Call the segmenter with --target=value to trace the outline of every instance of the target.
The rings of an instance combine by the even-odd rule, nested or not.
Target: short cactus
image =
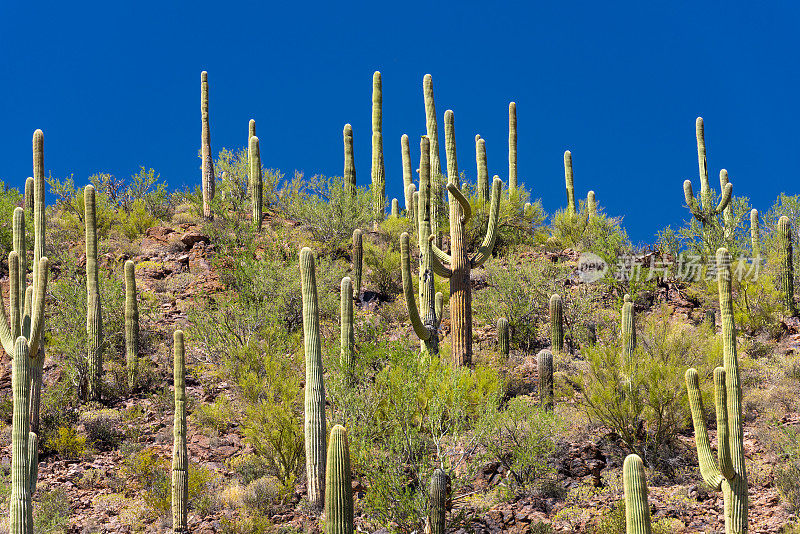
[[[441,468],[437,468],[432,475],[430,483],[430,501],[428,519],[429,530],[430,534],[446,534],[446,515],[448,508],[448,504],[451,500],[451,479]]]
[[[375,201],[375,216],[376,220],[383,220],[385,216],[386,197],[385,192],[385,169],[383,151],[382,128],[382,90],[381,73],[376,70],[373,76],[372,109],[372,164],[371,168],[372,188]]]
[[[353,291],[351,279],[345,276],[341,281],[340,292],[340,363],[343,370],[348,374],[348,378],[352,378],[354,359],[354,337],[353,314]]]
[[[589,220],[591,220],[597,217],[597,205],[594,191],[588,191],[587,197],[586,208]]]
[[[358,301],[360,299],[361,291],[362,274],[363,264],[363,237],[361,229],[355,229],[352,238],[352,259],[353,281],[353,298]]]
[[[25,184],[24,199],[25,206],[24,210],[26,214],[33,214],[34,209],[35,195],[35,181],[33,177],[28,177]]]
[[[184,534],[189,532],[187,524],[188,514],[188,459],[186,409],[185,376],[185,359],[184,336],[182,330],[176,330],[173,337],[174,343],[174,389],[175,407],[173,437],[172,488],[172,503],[173,533],[178,534]]]
[[[540,405],[546,409],[551,410],[553,406],[554,389],[553,382],[553,355],[549,350],[543,349],[537,355],[537,361],[539,388]]]
[[[399,218],[399,202],[397,198],[393,198],[391,202],[391,217],[397,219],[395,218]]]
[[[549,303],[551,330],[551,346],[553,351],[560,353],[564,351],[563,311],[563,304],[560,295],[556,294],[551,296]]]
[[[789,316],[797,316],[797,311],[794,300],[793,263],[793,246],[792,227],[789,218],[785,216],[781,216],[777,224],[780,252],[780,267],[781,289],[783,302]]]
[[[513,195],[516,191],[517,187],[517,125],[516,102],[510,102],[509,105],[509,195]]]
[[[343,173],[344,189],[354,195],[356,194],[356,172],[354,159],[353,138],[353,132],[352,127],[349,123],[344,126],[343,132],[344,152],[344,169]]]
[[[430,216],[431,232],[434,236],[434,245],[441,246],[441,238],[439,228],[444,208],[443,199],[444,177],[442,170],[438,137],[438,126],[436,113],[432,78],[430,74],[426,74],[423,79],[424,102],[426,117],[426,134],[429,141],[430,185]]]
[[[497,322],[497,328],[498,348],[500,353],[503,357],[504,361],[508,359],[510,350],[509,335],[509,327],[508,320],[504,317],[500,317]]]
[[[623,484],[625,500],[626,530],[627,534],[651,534],[651,521],[647,495],[648,494],[643,461],[638,455],[631,454],[626,457],[623,467]]]
[[[260,230],[263,217],[263,191],[262,168],[261,162],[259,138],[255,135],[249,138],[249,174],[252,210],[252,218],[253,224],[256,230]]]
[[[413,197],[413,192],[410,192],[410,189],[413,184],[412,167],[411,162],[409,138],[405,133],[401,137],[401,154],[403,174],[403,185],[405,205],[406,215],[410,214],[412,210]]]
[[[489,181],[485,140],[480,137],[480,135],[476,135],[476,154],[477,176],[477,197],[484,202],[489,202]]]
[[[208,78],[206,70],[201,72],[201,128],[202,130],[201,139],[202,180],[203,210],[204,217],[209,218],[212,216],[211,205],[215,192],[215,179],[213,159],[210,143],[209,103]]]
[[[135,267],[133,261],[127,260],[124,265],[125,283],[125,327],[126,349],[126,358],[128,385],[129,390],[133,390],[136,384],[138,359],[139,316],[135,275]]]
[[[354,516],[349,445],[346,429],[340,425],[335,425],[331,431],[327,454],[325,498],[325,534],[354,534]]]
[[[761,254],[760,239],[760,230],[759,213],[757,209],[752,209],[750,213],[751,235],[751,240],[752,254],[754,258],[760,258]]]
[[[636,337],[634,305],[630,296],[625,294],[621,314],[621,327],[623,350],[623,354],[627,362],[632,357],[636,346]]]
[[[95,188],[91,185],[87,185],[84,190],[85,220],[86,266],[87,296],[87,341],[88,395],[91,400],[99,401],[101,397],[103,366],[103,337],[101,303],[99,289],[99,277],[97,259],[97,240],[96,221]]]
[[[304,411],[305,417],[304,427],[308,500],[312,509],[321,510],[325,502],[325,452],[326,436],[325,393],[323,373],[315,267],[314,253],[307,247],[300,251],[300,265],[303,307],[303,323],[306,373]]]
[[[571,151],[568,150],[564,152],[564,161],[565,179],[567,195],[567,200],[568,204],[567,209],[568,213],[572,216],[576,215],[577,212],[576,207],[574,187],[574,182],[572,158]]]

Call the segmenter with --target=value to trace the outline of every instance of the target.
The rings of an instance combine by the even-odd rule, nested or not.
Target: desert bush
[[[524,186],[519,186],[513,195],[509,195],[507,188],[508,183],[504,183],[501,193],[501,197],[498,213],[497,232],[494,251],[494,255],[502,255],[520,245],[533,243],[536,235],[545,219],[540,200],[533,201],[527,210],[524,208],[530,196]],[[485,236],[488,223],[489,211],[489,203],[485,202],[474,194],[475,187],[471,183],[466,185],[470,194],[469,199],[473,215],[466,227],[466,236],[465,243],[469,251],[476,250]],[[443,226],[443,233],[448,235],[449,230],[446,219]],[[449,213],[445,208],[445,216]]]
[[[215,199],[220,207],[236,213],[251,212],[249,185],[249,169],[248,146],[240,149],[230,149],[224,148],[220,151],[214,167],[217,178],[217,192]],[[278,198],[278,186],[283,180],[284,176],[280,171],[266,168],[262,166],[262,185],[263,205],[265,209],[276,205]],[[222,210],[214,210],[215,215]],[[221,179],[225,172],[225,180]]]
[[[12,250],[12,238],[13,230],[12,226],[13,220],[13,212],[15,208],[22,205],[23,196],[17,189],[8,187],[4,182],[0,181],[0,246],[2,246],[4,258]]]
[[[793,511],[800,511],[800,487],[797,482],[800,477],[800,430],[789,427],[781,427],[771,432],[771,444],[778,454],[780,459],[773,468],[773,474],[774,482],[779,491],[782,498]]]
[[[624,500],[620,500],[619,502],[601,514],[587,530],[588,534],[626,534],[626,525],[625,504]],[[669,524],[668,520],[652,520],[651,526],[652,534],[670,534],[675,531]]]
[[[366,286],[373,288],[376,292],[390,299],[394,298],[402,289],[400,258],[399,247],[395,247],[390,243],[383,246],[374,244],[369,240],[363,240],[363,258]]]
[[[34,507],[34,532],[44,534],[66,534],[69,526],[69,519],[72,512],[69,497],[64,489],[60,488],[55,488],[44,492],[39,496],[38,505]]]
[[[214,431],[218,433],[223,433],[229,428],[234,418],[235,408],[227,395],[221,394],[211,403],[204,403],[198,406],[192,415],[197,421],[200,426]]]
[[[49,444],[53,438],[58,438],[60,429],[73,428],[77,423],[79,415],[79,400],[75,388],[68,382],[63,379],[54,384],[43,386],[40,403],[40,416],[39,439],[45,451],[49,450]]]
[[[55,452],[61,458],[70,460],[81,459],[88,451],[86,438],[79,435],[74,428],[63,427],[59,427],[55,434],[48,439],[45,445],[45,449]]]
[[[82,186],[77,191],[72,176],[60,180],[50,174],[46,180],[49,187],[49,193],[55,197],[55,210],[52,220],[53,224],[48,229],[52,229],[63,234],[66,239],[58,241],[62,243],[66,241],[82,241],[85,233],[84,222],[84,190]],[[96,227],[98,239],[102,240],[106,238],[112,225],[116,224],[119,219],[116,205],[110,201],[107,195],[102,191],[97,191],[95,199],[96,205]]]
[[[84,412],[81,417],[87,440],[90,445],[98,450],[110,450],[116,447],[122,440],[124,436],[120,429],[121,418],[118,412],[108,409],[105,409],[92,412]]]

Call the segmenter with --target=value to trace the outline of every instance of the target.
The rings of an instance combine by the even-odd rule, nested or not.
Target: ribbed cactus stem
[[[537,361],[539,388],[540,405],[551,411],[553,405],[553,398],[554,394],[553,381],[553,355],[549,350],[543,349],[537,355]]]
[[[503,357],[504,361],[508,359],[510,350],[509,327],[508,320],[504,317],[500,317],[497,322],[497,328],[498,348],[500,353]]]
[[[446,534],[446,516],[448,505],[450,501],[451,482],[450,478],[441,468],[437,468],[432,475],[430,483],[430,501],[428,519],[430,534]]]
[[[255,135],[249,138],[249,174],[251,198],[252,210],[252,218],[254,226],[257,230],[260,230],[263,217],[263,189],[262,170],[259,138]]]
[[[699,174],[701,185],[701,200],[700,198],[701,207],[705,209],[711,208],[710,201],[710,187],[708,177],[707,162],[707,158],[704,135],[704,122],[701,116],[696,118],[696,136],[698,160]]]
[[[175,404],[173,436],[172,489],[172,506],[173,532],[183,534],[189,532],[187,524],[188,514],[188,458],[186,412],[185,373],[185,357],[184,336],[182,330],[176,330],[173,337],[174,343],[174,396]]]
[[[477,197],[484,202],[489,202],[489,180],[485,142],[486,141],[476,134],[476,154],[477,176]]]
[[[409,189],[413,184],[412,168],[411,161],[409,137],[405,133],[401,137],[401,150],[403,185],[405,208],[407,214],[411,212],[412,208],[413,199],[412,197],[413,193],[409,193]]]
[[[24,195],[25,210],[26,214],[32,214],[34,209],[35,196],[34,192],[35,186],[35,181],[33,177],[29,177],[26,179]]]
[[[568,204],[567,209],[570,215],[576,215],[576,207],[574,187],[574,182],[572,158],[571,151],[567,150],[564,154],[564,161],[565,179],[567,195],[567,200]]]
[[[10,500],[9,530],[10,534],[33,534],[32,506],[30,476],[29,443],[29,432],[30,372],[31,368],[27,340],[21,336],[16,339],[12,362],[12,381],[13,403],[12,432],[12,463],[11,467],[12,485]]]
[[[30,468],[29,471],[29,478],[30,494],[32,495],[35,493],[38,479],[38,438],[37,434],[33,432],[29,432],[28,449],[28,460]]]
[[[124,265],[125,285],[125,328],[126,350],[126,360],[129,390],[133,390],[136,386],[138,358],[139,316],[137,298],[137,293],[135,277],[135,266],[133,261],[127,260]]]
[[[88,379],[87,383],[89,399],[99,401],[101,397],[103,366],[103,335],[101,305],[99,289],[99,276],[97,258],[98,250],[96,222],[95,188],[91,185],[87,185],[84,190],[85,218],[86,271],[87,289],[87,369]]]
[[[412,196],[413,214],[411,219],[415,226],[416,231],[419,232],[418,228],[419,196],[419,191],[413,190]]]
[[[256,135],[256,122],[254,119],[250,119],[248,123],[248,150],[249,148],[249,139],[252,137]]]
[[[325,394],[320,336],[319,329],[319,318],[314,253],[307,247],[300,251],[300,265],[303,307],[303,323],[306,373],[304,406],[305,420],[304,426],[308,501],[311,507],[316,510],[321,510],[325,503],[325,453],[326,435]]]
[[[432,201],[431,192],[430,142],[426,135],[420,137],[419,193],[417,211],[418,244],[420,253],[419,264],[419,281],[418,286],[420,305],[420,315],[424,315],[429,308],[427,285],[429,276],[432,276],[432,257],[429,239],[432,233],[431,220],[431,205]]]
[[[781,216],[777,224],[779,243],[781,289],[783,302],[789,316],[797,316],[797,311],[794,300],[793,245],[792,227],[788,216]]]
[[[642,459],[638,455],[632,454],[626,457],[623,467],[623,485],[625,498],[626,530],[627,534],[651,534],[651,527],[650,510],[647,497],[648,491]]]
[[[443,198],[444,178],[440,158],[440,150],[438,138],[438,125],[435,104],[432,78],[430,74],[425,74],[423,82],[424,103],[426,116],[426,134],[429,141],[430,185],[430,216],[431,232],[435,237],[434,245],[440,246],[442,241],[439,232],[440,221],[443,216]]]
[[[340,425],[335,425],[331,431],[327,454],[327,475],[325,493],[325,534],[354,534],[354,516],[349,445],[346,429]]]
[[[215,191],[215,178],[213,160],[210,143],[209,102],[208,76],[206,71],[201,71],[201,143],[202,177],[203,211],[204,217],[208,218],[212,217],[211,203],[214,197]]]
[[[760,230],[759,213],[757,209],[752,209],[750,213],[751,237],[752,254],[754,258],[758,258],[761,256],[760,237]]]
[[[373,75],[372,108],[372,162],[371,169],[372,187],[375,204],[375,216],[377,220],[383,220],[385,216],[386,197],[385,192],[385,169],[383,151],[382,128],[382,88],[381,73],[376,70]]]
[[[597,207],[595,195],[595,191],[589,191],[587,195],[587,202],[586,204],[588,216],[590,220],[596,218],[597,214]]]
[[[630,296],[625,294],[621,314],[621,327],[623,350],[624,356],[627,362],[632,358],[636,345],[636,336],[634,312],[634,305]]]
[[[341,282],[340,291],[340,364],[345,373],[348,375],[348,380],[352,378],[354,359],[354,336],[353,313],[353,291],[351,279],[348,277],[344,277]]]
[[[353,281],[353,297],[356,301],[360,299],[361,291],[363,261],[363,237],[361,229],[355,229],[352,238],[352,259]]]
[[[732,203],[729,201],[723,210],[723,231],[726,239],[731,237],[735,229],[735,223]],[[725,169],[721,169],[719,175],[720,187],[720,191],[725,191],[729,182],[728,171]]]
[[[354,159],[353,138],[353,132],[352,127],[349,123],[344,126],[343,132],[344,152],[344,172],[343,170],[344,185],[345,189],[353,195],[356,195],[356,172]]]
[[[414,199],[416,192],[416,187],[413,183],[408,185],[408,186],[405,190],[406,216],[412,223],[416,228],[416,214],[415,203]]]
[[[420,282],[424,297],[421,301],[427,303],[427,308],[422,308],[423,318],[417,307],[413,286],[410,263],[410,248],[409,244],[410,238],[408,233],[404,232],[401,236],[401,271],[403,290],[411,323],[415,333],[421,341],[423,352],[430,354],[438,354],[438,327],[441,315],[440,293],[435,295],[433,273],[429,270],[423,271],[425,274]]]
[[[517,186],[517,123],[516,102],[510,102],[509,105],[509,194],[512,195],[516,192]]]
[[[391,217],[394,218],[399,218],[399,202],[397,198],[393,198],[391,202]]]
[[[564,350],[563,312],[563,304],[560,295],[556,294],[551,296],[549,303],[551,330],[551,346],[553,351],[560,353]]]

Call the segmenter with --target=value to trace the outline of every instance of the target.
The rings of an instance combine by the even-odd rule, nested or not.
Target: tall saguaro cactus
[[[38,418],[38,408],[32,409],[32,391],[36,386],[35,367],[42,365],[35,355],[40,354],[41,335],[43,328],[44,302],[48,276],[48,259],[43,256],[45,232],[44,215],[43,136],[40,129],[35,131],[33,139],[34,182],[33,186],[34,244],[33,285],[26,288],[26,264],[25,213],[23,208],[15,208],[12,221],[13,248],[8,257],[9,271],[9,310],[7,314],[3,297],[0,292],[0,343],[12,360],[12,391],[13,405],[11,445],[11,493],[9,501],[9,534],[33,534],[32,495],[36,485],[38,459],[37,448],[37,435],[31,431],[31,413],[35,412]],[[39,372],[39,389],[41,386],[41,372]]]
[[[757,209],[752,209],[750,213],[751,237],[752,254],[755,259],[761,256],[760,238],[760,230],[759,213]]]
[[[39,274],[39,261],[45,256],[45,190],[43,140],[43,133],[40,129],[34,132],[32,147],[33,153],[33,177],[29,177],[26,181],[25,204],[25,218],[30,217],[34,222],[34,261],[33,268],[34,286],[38,285],[36,279]],[[44,343],[39,343],[37,351],[31,352],[32,368],[30,410],[31,414],[30,427],[34,434],[39,434],[41,392],[42,384],[43,367],[45,359],[45,350]],[[38,454],[30,460],[34,474],[32,482],[35,488],[35,474],[38,463]],[[26,253],[19,250],[21,265],[26,265]],[[22,287],[25,283],[23,268],[23,278],[20,282]],[[38,452],[34,446],[33,452]]]
[[[549,351],[543,348],[537,355],[537,361],[539,389],[540,404],[550,411],[553,406],[554,389],[553,386],[553,354]]]
[[[87,388],[88,397],[92,400],[100,401],[101,397],[103,366],[103,334],[101,305],[99,289],[99,276],[97,260],[98,245],[97,241],[95,189],[91,184],[86,186],[84,190],[86,265],[87,297]]]
[[[468,257],[465,242],[466,226],[472,214],[470,204],[460,190],[460,181],[457,162],[453,111],[447,110],[444,115],[448,178],[450,238],[451,254],[447,254],[432,243],[432,266],[435,273],[450,279],[450,289],[451,343],[454,362],[460,365],[470,365],[472,357],[472,298],[470,280],[471,269],[479,267],[491,256],[495,242],[502,181],[495,175],[493,182],[488,224],[484,239],[475,255]]]
[[[344,152],[344,172],[343,170],[344,188],[354,196],[356,193],[356,174],[354,158],[353,135],[352,127],[349,123],[344,126],[343,132]]]
[[[124,265],[125,283],[125,325],[126,347],[126,358],[128,385],[129,390],[133,390],[136,384],[138,359],[139,316],[135,275],[135,267],[133,261],[127,260]]]
[[[424,317],[420,318],[420,312],[417,307],[413,286],[410,263],[409,236],[408,232],[402,232],[401,237],[401,269],[403,288],[411,323],[415,333],[422,343],[423,351],[430,354],[438,354],[438,327],[441,319],[442,301],[442,293],[434,294],[435,290],[434,286],[433,273],[429,270],[424,278],[422,289],[425,295],[420,304],[427,303],[427,307],[423,307]]]
[[[430,528],[430,534],[446,534],[446,516],[451,489],[451,479],[442,468],[437,468],[432,475],[430,483],[430,504],[428,518],[428,524]]]
[[[352,378],[354,358],[354,337],[353,314],[353,291],[351,279],[348,277],[344,277],[341,282],[340,292],[340,365],[348,375],[348,379]]]
[[[306,247],[300,251],[300,265],[303,307],[303,323],[306,373],[304,406],[305,420],[304,424],[308,499],[311,507],[316,510],[321,510],[325,503],[325,451],[326,437],[325,394],[319,325],[319,318],[314,253]]]
[[[497,322],[497,330],[498,346],[499,352],[504,356],[504,361],[508,359],[510,350],[509,327],[508,320],[504,317],[500,317]]]
[[[173,437],[172,488],[172,504],[173,532],[177,534],[184,534],[189,532],[187,524],[188,514],[188,458],[186,412],[185,373],[185,357],[184,336],[182,330],[176,330],[173,337],[174,345],[174,395],[175,405]]]
[[[249,138],[249,173],[253,223],[256,230],[260,230],[263,217],[263,189],[262,170],[259,138],[254,135]]]
[[[719,248],[716,253],[717,276],[723,343],[723,367],[717,367],[714,372],[715,405],[716,409],[718,462],[714,461],[706,426],[698,373],[694,368],[688,369],[685,375],[701,474],[705,482],[712,488],[723,491],[726,534],[746,533],[748,529],[748,489],[743,439],[742,394],[738,363],[731,286],[731,257],[726,248]]]
[[[636,335],[634,313],[634,305],[630,296],[625,294],[621,314],[621,328],[623,348],[623,354],[627,362],[632,358],[636,345]]]
[[[377,220],[383,220],[385,216],[386,197],[385,192],[385,169],[383,151],[382,128],[382,88],[381,73],[376,70],[373,75],[372,108],[372,161],[371,170],[372,188],[374,197],[374,202],[375,216]]]
[[[576,207],[574,187],[574,182],[572,158],[571,151],[568,150],[564,152],[564,162],[565,178],[567,197],[568,204],[567,209],[569,214],[573,216],[577,213]]]
[[[510,102],[509,105],[509,195],[513,195],[516,191],[517,187],[517,123],[516,102]]]
[[[352,238],[352,258],[354,282],[353,289],[353,297],[356,301],[360,299],[361,291],[362,274],[363,264],[363,237],[361,229],[355,229]]]
[[[651,534],[651,523],[650,510],[647,498],[648,494],[643,461],[638,455],[631,454],[626,457],[623,467],[623,485],[625,498],[626,530],[627,534]]]
[[[443,197],[444,179],[441,167],[437,117],[436,113],[432,78],[430,74],[426,74],[423,79],[424,102],[426,117],[426,132],[429,142],[430,180],[430,215],[431,231],[435,238],[434,245],[441,246],[441,240],[439,229],[443,207]]]
[[[352,489],[349,444],[346,429],[340,425],[335,425],[331,431],[327,454],[327,473],[325,493],[325,534],[354,534],[354,513]]]
[[[489,184],[487,160],[485,140],[480,137],[480,135],[476,135],[476,154],[477,176],[477,197],[484,202],[489,202]]]
[[[401,137],[401,154],[403,174],[403,184],[405,208],[407,217],[412,212],[413,206],[413,192],[410,193],[410,187],[413,186],[413,180],[411,162],[409,138],[405,133]]]
[[[780,258],[781,264],[780,269],[781,287],[783,302],[789,316],[797,316],[797,311],[794,299],[793,247],[792,228],[789,218],[785,216],[781,216],[777,226],[780,250]]]
[[[558,353],[563,352],[564,348],[563,314],[563,304],[560,295],[555,294],[551,296],[549,303],[551,330],[551,343],[552,349]]]
[[[201,71],[201,127],[202,131],[201,138],[202,178],[203,210],[204,217],[208,218],[212,217],[211,204],[215,194],[215,178],[213,160],[210,143],[209,102],[208,75],[206,71]]]

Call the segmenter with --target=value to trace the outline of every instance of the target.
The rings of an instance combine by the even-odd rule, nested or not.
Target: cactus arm
[[[443,310],[443,295],[441,292],[437,292],[435,296],[435,310],[436,322],[435,326],[437,331],[441,323]]]
[[[760,234],[759,217],[759,213],[757,209],[752,209],[750,213],[751,235],[751,244],[753,256],[758,257],[760,256]]]
[[[341,280],[340,291],[340,364],[347,374],[349,380],[352,376],[354,336],[353,323],[353,292],[351,278],[345,277]]]
[[[498,176],[495,176],[493,180],[489,217],[486,234],[482,243],[476,253],[470,261],[472,268],[480,267],[492,254],[497,235],[502,182]]]
[[[23,337],[19,337],[15,340],[12,363],[13,416],[12,420],[11,467],[11,475],[12,487],[9,502],[9,533],[14,534],[32,534],[32,506],[30,490],[30,480],[29,445],[30,421],[29,417],[30,377],[31,367],[27,340]]]
[[[724,367],[717,367],[714,371],[714,380],[715,402],[717,425],[717,445],[719,465],[720,471],[725,478],[729,480],[734,479],[735,473],[731,459],[729,433],[727,413],[727,398],[725,386],[726,374]]]
[[[728,207],[732,197],[732,183],[727,183],[722,191],[722,195],[720,201],[715,210],[716,213],[720,213],[724,211]]]
[[[37,434],[33,432],[29,432],[28,449],[29,471],[30,491],[31,495],[35,492],[38,479],[38,461],[39,457],[38,452],[38,438]]]
[[[643,463],[639,455],[631,454],[626,457],[623,467],[623,484],[625,500],[626,530],[627,534],[651,534],[651,519],[647,496],[647,487]]]
[[[701,212],[697,200],[694,195],[692,186],[691,181],[687,179],[684,182],[683,186],[685,198],[686,205],[690,210],[696,217],[701,218]]]
[[[450,182],[447,186],[448,192],[455,198],[461,207],[462,212],[461,221],[465,226],[472,216],[472,210],[469,202],[458,187]]]
[[[436,275],[448,278],[452,277],[452,269],[446,265],[452,261],[449,255],[437,247],[434,242],[436,236],[432,234],[429,238],[430,242],[431,256],[431,268]]]
[[[0,344],[2,344],[3,350],[8,354],[14,354],[14,340],[9,324],[9,320],[5,308],[5,300],[2,295],[2,291],[0,291]]]
[[[260,147],[259,138],[254,135],[249,139],[249,173],[251,194],[252,212],[253,223],[257,231],[261,229],[263,214],[263,185],[261,165]]]
[[[685,377],[695,435],[695,439],[702,478],[711,487],[717,490],[721,489],[722,484],[725,479],[719,467],[715,461],[711,448],[705,421],[702,399],[699,387],[699,380],[698,373],[693,367],[685,372]]]
[[[9,294],[11,318],[10,322],[12,338],[15,339],[19,337],[21,333],[21,313],[19,286],[19,256],[16,251],[12,251],[9,255],[8,264],[9,262],[9,281],[10,287]]]
[[[44,321],[44,306],[49,274],[49,261],[47,257],[42,257],[39,261],[37,266],[38,268],[37,285],[34,289],[33,301],[31,315],[30,337],[29,335],[31,354],[37,354],[41,340]]]
[[[401,236],[401,269],[403,289],[404,295],[409,313],[409,317],[415,333],[422,341],[426,341],[431,338],[431,333],[426,329],[420,317],[415,298],[411,273],[409,247],[409,235],[405,231]]]

